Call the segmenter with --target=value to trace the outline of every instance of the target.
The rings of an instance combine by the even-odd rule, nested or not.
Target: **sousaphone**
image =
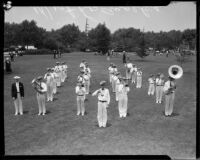
[[[175,79],[178,79],[182,77],[183,73],[183,71],[182,67],[181,67],[177,65],[171,65],[168,70],[168,72],[169,76]]]

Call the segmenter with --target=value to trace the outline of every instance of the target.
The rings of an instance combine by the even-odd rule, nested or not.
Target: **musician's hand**
[[[15,97],[13,97],[13,100],[15,100]]]

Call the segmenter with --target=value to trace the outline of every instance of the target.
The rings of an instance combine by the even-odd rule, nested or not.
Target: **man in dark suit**
[[[14,78],[16,82],[12,84],[12,89],[11,91],[12,97],[14,101],[15,111],[15,115],[18,115],[18,113],[21,115],[23,115],[23,111],[22,100],[24,96],[24,87],[22,82],[19,82],[20,77],[19,76],[15,76]]]
[[[123,51],[123,64],[126,64],[127,62],[126,53],[127,52]]]

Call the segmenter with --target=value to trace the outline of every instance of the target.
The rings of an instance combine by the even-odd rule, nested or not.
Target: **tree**
[[[66,48],[67,47],[73,48],[76,44],[76,43],[78,40],[80,33],[81,33],[77,25],[76,27],[74,24],[69,24],[62,27],[62,28],[58,30],[58,32],[60,36],[60,40]]]
[[[92,49],[97,49],[98,51],[102,51],[102,54],[104,54],[109,50],[111,39],[111,35],[110,30],[104,25],[106,24],[99,24],[96,28],[91,30],[88,34],[90,43],[90,47],[94,48]]]
[[[146,49],[144,48],[146,48],[145,44],[144,33],[142,33],[140,37],[140,41],[138,51],[136,52],[139,57],[143,59],[145,57],[149,55],[146,53]]]

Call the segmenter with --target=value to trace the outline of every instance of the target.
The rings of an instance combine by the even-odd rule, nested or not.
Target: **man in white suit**
[[[102,81],[100,82],[101,88],[95,91],[92,95],[93,96],[97,95],[98,97],[98,109],[97,118],[99,126],[100,127],[106,127],[107,119],[107,108],[110,102],[110,94],[108,89],[104,87],[106,82],[104,81]]]

